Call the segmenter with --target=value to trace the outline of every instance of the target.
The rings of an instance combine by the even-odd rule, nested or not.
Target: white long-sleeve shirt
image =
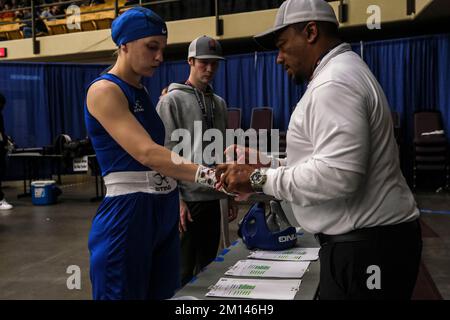
[[[352,51],[350,46],[344,43],[332,50],[324,57],[315,71],[306,91],[292,114],[287,133],[287,157],[281,167],[267,170],[267,180],[263,189],[264,193],[290,202],[296,219],[305,230],[313,233],[340,234],[360,228],[395,224],[413,220],[420,215],[412,194],[400,170],[397,145],[394,138],[389,106],[381,87],[365,63]]]

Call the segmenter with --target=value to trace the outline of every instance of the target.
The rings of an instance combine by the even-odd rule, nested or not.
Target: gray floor
[[[17,199],[16,195],[22,192],[20,183],[4,183],[4,191],[9,201],[14,205],[14,209],[7,211],[0,211],[0,299],[90,299],[89,262],[88,258],[87,239],[91,221],[99,202],[91,202],[90,198],[95,196],[95,186],[92,179],[82,176],[63,177],[63,194],[56,205],[48,206],[33,206],[30,198]],[[450,299],[450,215],[440,214],[423,214],[422,220],[436,236],[424,238],[423,261],[431,276],[441,296],[445,299]],[[438,210],[450,210],[450,194],[419,193],[416,198],[420,208]],[[67,272],[68,266],[78,266],[81,271],[81,289],[68,289],[67,281],[70,276]],[[237,238],[237,218],[230,226],[230,236],[232,240]],[[248,206],[242,205],[239,212],[239,218],[244,215]]]
[[[435,214],[423,213],[420,219],[438,236],[434,237],[423,237],[423,241],[424,247],[422,255],[422,259],[428,270],[437,288],[443,299],[450,300],[450,214]],[[420,209],[427,209],[435,211],[450,211],[450,194],[446,193],[422,193],[415,196]]]

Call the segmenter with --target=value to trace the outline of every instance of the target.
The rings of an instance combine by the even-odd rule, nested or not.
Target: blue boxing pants
[[[94,299],[109,300],[141,300],[154,299],[158,300],[170,298],[180,286],[180,250],[178,224],[179,218],[179,200],[178,189],[166,194],[155,194],[140,192],[105,198],[98,209],[92,225],[89,237],[90,265],[90,275]]]

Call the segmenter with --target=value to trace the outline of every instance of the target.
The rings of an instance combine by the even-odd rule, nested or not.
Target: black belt
[[[347,233],[339,235],[328,235],[321,233],[315,234],[315,238],[317,239],[321,246],[329,244],[339,243],[346,242],[355,242],[362,241],[373,240],[386,235],[392,232],[399,233],[397,232],[410,230],[419,229],[419,224],[418,219],[412,221],[398,224],[394,225],[380,226],[368,228],[359,229],[351,231]]]

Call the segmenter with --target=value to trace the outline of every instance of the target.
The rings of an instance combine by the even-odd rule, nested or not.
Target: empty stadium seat
[[[425,112],[416,112],[414,115],[414,149],[413,182],[413,188],[416,188],[417,176],[418,171],[431,171],[442,172],[445,176],[445,188],[448,189],[449,172],[447,152],[447,140],[443,128],[440,111],[427,111]]]
[[[241,109],[239,108],[228,108],[228,123],[227,128],[230,129],[237,129],[241,128]]]
[[[269,130],[272,129],[273,125],[273,117],[272,108],[268,107],[257,107],[252,109],[251,120],[251,122],[250,127],[256,130],[265,129]]]

